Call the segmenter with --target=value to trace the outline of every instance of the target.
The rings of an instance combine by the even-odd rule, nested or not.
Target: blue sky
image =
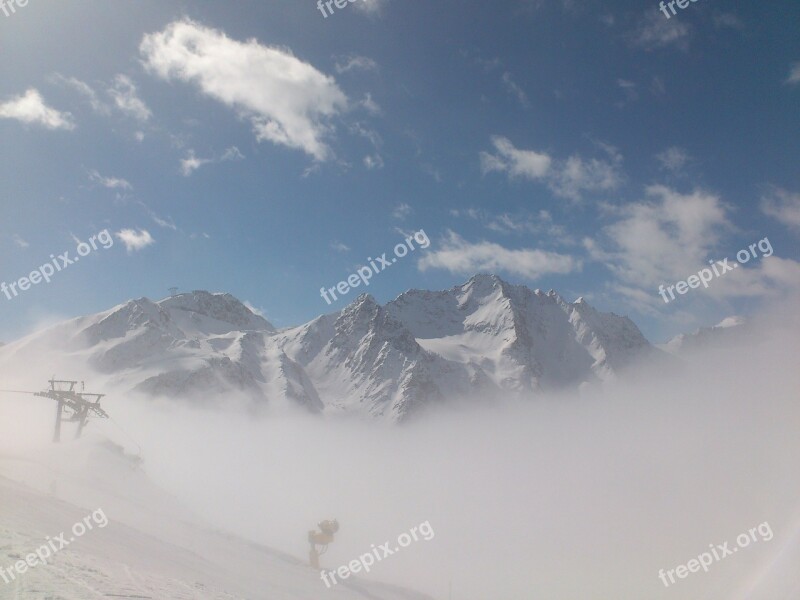
[[[423,229],[431,241],[372,278],[368,291],[383,303],[409,288],[442,289],[463,282],[476,272],[494,272],[510,282],[557,291],[569,301],[583,295],[596,307],[630,316],[653,342],[735,314],[750,314],[800,288],[800,170],[800,35],[800,4],[790,0],[762,3],[697,0],[667,20],[654,2],[552,0],[452,1],[358,0],[324,18],[312,0],[165,3],[143,0],[49,2],[34,0],[0,20],[0,281],[12,282],[106,228],[116,242],[10,299],[0,294],[0,340],[8,341],[46,322],[96,312],[135,297],[164,298],[169,287],[229,292],[259,309],[277,326],[295,325],[345,305],[365,289],[360,287],[329,307],[320,296],[320,286],[333,287],[370,258],[392,250],[405,234]],[[665,305],[657,286],[673,284],[767,236],[774,251]]]

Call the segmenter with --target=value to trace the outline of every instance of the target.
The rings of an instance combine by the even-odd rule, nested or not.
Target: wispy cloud
[[[690,30],[689,26],[682,20],[674,18],[667,19],[658,9],[647,9],[638,26],[631,35],[631,39],[634,45],[650,50],[671,46],[688,51]]]
[[[180,169],[183,176],[188,177],[196,170],[200,168],[204,165],[214,161],[211,159],[205,159],[196,157],[194,150],[190,149],[187,156],[180,161],[181,165]]]
[[[363,56],[351,54],[349,55],[338,57],[335,63],[335,70],[340,74],[355,70],[370,71],[374,71],[378,70],[378,65],[373,59]]]
[[[684,195],[665,186],[656,185],[646,188],[646,199],[617,209],[619,219],[603,229],[599,239],[584,239],[584,245],[593,258],[602,262],[625,284],[650,290],[664,281],[677,281],[698,270],[718,243],[722,232],[731,229],[725,207],[717,195],[699,190]]]
[[[27,248],[31,245],[19,235],[14,233],[11,237],[14,244],[18,247],[23,249]]]
[[[250,302],[246,300],[243,301],[243,305],[256,315],[266,319],[266,311],[263,309],[257,307]]]
[[[518,249],[510,249],[495,243],[484,241],[473,243],[467,241],[452,230],[448,230],[444,238],[434,250],[429,250],[418,262],[418,267],[422,272],[431,269],[444,269],[454,274],[473,274],[477,272],[503,272],[519,276],[532,281],[549,274],[566,274],[581,269],[581,261],[568,255],[528,248]]]
[[[791,66],[790,71],[786,83],[792,85],[800,83],[800,62],[796,62]]]
[[[656,155],[656,159],[659,161],[661,168],[678,174],[690,160],[688,153],[682,148],[673,146],[668,148]]]
[[[148,205],[141,201],[138,201],[138,203],[158,226],[175,231],[178,229],[171,217],[162,218],[151,209]]]
[[[66,77],[57,73],[48,78],[51,82],[64,85],[76,91],[88,101],[93,111],[100,114],[107,115],[112,111],[108,104],[104,103],[99,97],[96,91],[87,83],[74,77]]]
[[[491,141],[496,153],[480,152],[481,169],[485,173],[493,171],[507,172],[511,177],[520,177],[528,179],[539,179],[545,177],[550,171],[552,160],[547,154],[529,150],[517,149],[510,140],[501,136],[492,136]]]
[[[150,119],[152,112],[143,101],[139,98],[136,86],[128,76],[121,74],[117,74],[114,79],[113,84],[107,91],[113,100],[118,110],[127,115],[139,121],[144,122]]]
[[[578,155],[573,155],[565,160],[554,160],[548,153],[516,148],[510,140],[501,136],[493,136],[491,140],[496,153],[480,152],[481,169],[485,173],[495,171],[507,173],[510,177],[544,181],[557,196],[578,200],[584,192],[608,191],[619,187],[623,180],[621,169],[622,157],[611,145],[600,143],[596,144],[611,158],[607,160],[594,158],[586,159]]]
[[[502,81],[507,91],[516,98],[523,108],[530,108],[530,103],[526,94],[518,84],[513,79],[509,72],[504,72],[502,76]]]
[[[193,149],[188,150],[187,156],[180,161],[181,165],[180,169],[182,174],[187,177],[203,166],[209,164],[242,160],[245,158],[236,146],[232,146],[227,149],[218,157],[201,158],[197,157]]]
[[[31,88],[22,95],[14,97],[5,102],[0,104],[0,118],[14,119],[26,124],[39,125],[47,129],[56,130],[60,129],[71,130],[75,129],[75,124],[70,113],[66,112],[61,112],[47,105],[38,90]]]
[[[373,115],[379,115],[383,112],[379,104],[373,100],[371,93],[365,93],[364,98],[358,104],[363,107],[368,112]]]
[[[133,186],[126,180],[121,178],[103,176],[96,170],[89,171],[89,180],[94,184],[110,189],[132,190]]]
[[[413,212],[412,208],[409,204],[405,203],[401,203],[394,208],[392,212],[392,216],[397,219],[404,220]]]
[[[623,92],[625,96],[624,101],[616,103],[618,107],[622,107],[631,102],[638,100],[639,96],[637,85],[635,82],[619,78],[617,81],[617,85]]]
[[[354,4],[356,9],[370,16],[381,16],[388,4],[388,0],[360,0]]]
[[[714,13],[713,20],[715,27],[720,28],[727,28],[741,31],[745,29],[745,24],[736,14],[729,12]]]
[[[762,211],[767,215],[777,220],[787,227],[800,232],[800,193],[792,193],[786,190],[775,187],[762,197],[761,206]]]
[[[370,170],[383,168],[384,162],[380,154],[375,153],[375,154],[365,156],[363,160],[364,166]]]

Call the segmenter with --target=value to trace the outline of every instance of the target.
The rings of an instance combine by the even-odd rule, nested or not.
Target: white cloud
[[[689,26],[683,21],[674,17],[668,19],[657,9],[648,9],[633,35],[633,43],[646,49],[660,48],[672,45],[682,50],[688,50],[688,39],[690,31]]]
[[[382,14],[389,0],[360,0],[355,3],[355,8],[360,11],[372,16],[378,16]]]
[[[665,84],[661,78],[657,76],[653,76],[651,81],[650,90],[653,95],[658,96],[662,96],[665,94],[666,90]]]
[[[602,230],[601,240],[586,238],[583,245],[592,259],[603,262],[616,278],[607,285],[617,298],[641,313],[660,314],[665,305],[657,290],[659,285],[672,285],[708,267],[708,261],[725,259],[725,255],[719,252],[720,233],[732,229],[726,214],[727,210],[717,196],[699,191],[684,195],[663,186],[651,186],[647,191],[648,200],[616,209],[621,218]],[[683,300],[687,302],[700,302],[709,299],[719,302],[732,297],[770,298],[800,291],[800,263],[773,255],[751,260],[747,266],[713,279],[709,287]],[[728,254],[731,264],[735,264],[735,252]],[[670,303],[669,309],[675,317],[677,309]],[[748,244],[743,243],[741,248],[746,249]]]
[[[170,217],[163,218],[156,214],[148,205],[141,201],[138,201],[138,203],[147,213],[155,223],[161,227],[177,231],[177,227],[174,222]]]
[[[728,28],[735,29],[740,31],[745,29],[745,25],[737,15],[733,13],[716,13],[713,18],[714,25],[718,28]]]
[[[138,96],[136,86],[130,78],[121,74],[117,74],[114,79],[113,86],[107,90],[108,94],[112,97],[116,106],[121,112],[142,122],[147,121],[153,115],[147,106]]]
[[[715,279],[708,290],[711,295],[718,298],[731,297],[740,297],[761,298],[778,297],[783,295],[800,291],[800,263],[794,260],[782,258],[776,255],[761,257],[757,260],[751,258],[750,263],[747,268],[739,268],[733,273],[726,274],[726,276]]]
[[[141,250],[155,243],[155,241],[148,231],[141,229],[137,231],[133,229],[123,229],[115,233],[115,235],[124,245],[128,253]]]
[[[106,92],[113,102],[113,106],[122,113],[141,122],[146,122],[151,118],[152,112],[145,103],[138,95],[136,85],[127,75],[117,74],[114,78],[112,83],[106,87]],[[50,78],[53,83],[61,83],[73,89],[86,98],[95,112],[107,116],[111,114],[111,106],[102,101],[96,91],[87,83],[74,77],[66,77],[60,74],[55,74]],[[140,142],[145,134],[141,132],[137,132],[136,137]]]
[[[189,150],[186,158],[181,159],[181,172],[184,176],[188,177],[196,170],[207,164],[243,160],[245,157],[236,146],[228,147],[219,157],[201,158],[197,157],[193,149]]]
[[[620,186],[623,179],[619,169],[622,158],[618,155],[614,156],[611,162],[594,158],[586,160],[574,154],[564,162],[560,164],[558,169],[554,171],[554,175],[549,186],[557,195],[575,200],[579,199],[584,191],[592,192],[613,190]]]
[[[371,71],[378,70],[378,64],[372,59],[367,57],[356,55],[346,55],[338,58],[335,64],[336,73],[345,73],[354,70],[358,70]]]
[[[592,257],[603,262],[622,281],[646,289],[652,289],[661,283],[682,280],[704,266],[704,261],[720,240],[720,231],[730,227],[725,208],[718,196],[700,191],[683,195],[660,184],[646,188],[647,200],[627,205],[619,209],[621,219],[602,230],[606,242],[587,239],[583,242]]]
[[[30,244],[20,236],[18,234],[14,234],[11,236],[12,240],[16,246],[23,249],[27,248],[31,245]]]
[[[786,81],[787,84],[795,84],[800,83],[800,62],[796,62],[791,66],[789,75]]]
[[[402,203],[393,208],[392,215],[394,218],[403,220],[407,218],[413,211],[412,207],[406,203]]]
[[[769,216],[774,218],[787,227],[800,231],[800,193],[792,193],[780,188],[773,188],[770,193],[762,198],[761,207],[762,211]]]
[[[620,170],[622,158],[615,148],[607,144],[597,143],[610,157],[610,161],[592,158],[587,160],[575,154],[564,161],[556,161],[547,154],[530,150],[517,149],[506,137],[493,136],[492,141],[497,154],[480,152],[481,167],[484,173],[495,171],[506,172],[512,177],[520,177],[532,180],[543,180],[556,195],[577,200],[584,191],[594,192],[615,189],[622,183],[623,177]]]
[[[578,242],[567,234],[566,230],[563,226],[555,224],[549,211],[543,210],[533,213],[526,211],[520,211],[513,214],[506,212],[494,214],[484,210],[472,208],[452,209],[448,212],[455,217],[468,218],[479,222],[488,230],[505,235],[514,234],[535,234],[541,239],[547,238],[548,243],[563,245],[574,245]]]
[[[570,256],[536,249],[509,249],[495,243],[485,241],[470,243],[453,231],[449,230],[436,250],[431,250],[418,261],[418,268],[422,271],[435,268],[444,269],[455,274],[473,274],[477,272],[504,272],[523,277],[532,281],[548,274],[565,274],[581,269],[581,261]]]
[[[334,251],[345,253],[343,252],[348,252],[350,251],[350,247],[338,241],[335,241],[330,244],[331,249],[336,250]]]
[[[266,312],[262,309],[257,307],[250,302],[246,300],[243,302],[244,306],[250,310],[250,311],[256,315],[266,319]]]
[[[181,159],[181,172],[183,176],[188,177],[196,170],[207,164],[212,163],[213,159],[197,158],[194,150],[190,149],[186,158]]]
[[[51,81],[64,84],[73,89],[83,96],[89,101],[90,105],[94,111],[100,114],[107,115],[110,113],[110,107],[99,99],[98,95],[92,87],[86,83],[74,77],[65,77],[59,74],[56,74],[51,77]]]
[[[351,133],[358,135],[367,139],[376,150],[382,146],[383,142],[380,134],[376,131],[365,126],[359,122],[355,122],[348,127]]]
[[[503,72],[502,79],[503,83],[509,93],[516,97],[520,104],[524,108],[530,108],[530,103],[528,97],[522,89],[512,78],[511,74],[508,72]]]
[[[616,103],[617,107],[621,108],[630,102],[633,102],[639,99],[638,87],[635,82],[619,78],[617,81],[617,85],[623,92],[626,100]]]
[[[165,219],[160,217],[152,212],[151,217],[156,224],[164,228],[172,229],[173,230],[177,230],[177,227],[170,217]]]
[[[334,79],[294,56],[288,49],[266,46],[253,39],[243,42],[231,39],[220,31],[205,27],[191,20],[186,19],[172,23],[160,32],[146,35],[139,47],[147,68],[165,80],[175,79],[196,84],[204,94],[221,102],[249,118],[258,141],[266,140],[305,152],[320,162],[329,158],[333,154],[323,139],[332,132],[326,121],[342,112],[348,106],[347,98],[337,85]]]
[[[681,148],[672,146],[668,148],[656,155],[656,159],[661,163],[661,167],[672,172],[676,173],[682,170],[690,158],[687,152]]]
[[[363,162],[366,168],[370,170],[383,168],[384,162],[382,158],[379,154],[376,153],[372,155],[368,155],[364,157]]]
[[[366,93],[364,99],[358,103],[367,110],[370,114],[374,115],[378,115],[382,113],[381,107],[373,99],[371,93]]]
[[[479,209],[473,208],[469,208],[467,209],[452,209],[448,212],[453,216],[458,217],[464,217],[469,218],[474,220],[478,220],[484,217],[484,212]]]
[[[132,190],[132,185],[125,179],[113,177],[107,177],[100,175],[96,169],[89,172],[89,179],[91,182],[106,188],[113,189]]]
[[[235,145],[226,149],[219,159],[222,162],[243,160],[245,157]]]
[[[75,128],[71,113],[61,112],[46,105],[38,90],[31,88],[22,95],[14,97],[4,103],[0,103],[0,118],[15,119],[23,123],[40,125],[48,129],[54,130],[58,129],[71,130]]]
[[[530,179],[539,179],[548,174],[552,161],[548,155],[530,150],[522,150],[515,148],[511,141],[501,136],[493,136],[491,140],[497,154],[490,154],[486,152],[480,152],[481,167],[484,173],[495,171],[506,172],[512,177],[520,177]]]

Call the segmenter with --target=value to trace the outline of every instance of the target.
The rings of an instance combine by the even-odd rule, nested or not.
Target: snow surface
[[[389,585],[360,581],[356,574],[328,590],[316,570],[295,557],[211,529],[199,522],[171,497],[151,483],[139,465],[112,443],[94,437],[34,453],[17,454],[0,445],[0,567],[7,568],[64,531],[69,541],[73,524],[100,508],[110,521],[104,529],[96,526],[55,554],[49,565],[37,565],[7,584],[0,578],[0,597],[4,600],[91,600],[95,598],[150,598],[160,600],[316,600],[323,598],[347,600],[431,600],[429,596]]]

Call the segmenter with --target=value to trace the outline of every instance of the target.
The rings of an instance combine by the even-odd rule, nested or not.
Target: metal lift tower
[[[89,393],[83,392],[83,382],[81,382],[81,392],[75,391],[79,381],[49,379],[50,389],[42,392],[35,392],[35,396],[50,398],[58,402],[53,442],[60,442],[62,421],[77,422],[78,424],[75,439],[80,437],[90,415],[102,418],[109,418],[108,414],[100,407],[100,400],[105,394]]]

